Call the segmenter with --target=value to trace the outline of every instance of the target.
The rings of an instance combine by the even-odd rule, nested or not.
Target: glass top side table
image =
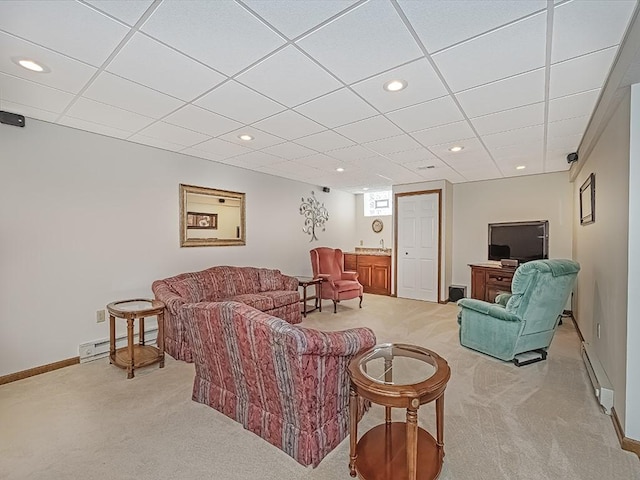
[[[158,300],[140,299],[133,299],[113,302],[107,305],[107,309],[110,315],[110,363],[127,370],[127,379],[133,378],[135,369],[149,365],[159,363],[159,368],[164,368],[164,303]],[[145,344],[144,326],[144,318],[150,316],[157,316],[158,329],[157,342],[157,347]],[[115,323],[115,317],[127,320],[127,346],[116,350]],[[137,318],[139,322],[139,333],[138,344],[134,344],[134,322]]]
[[[409,480],[433,480],[440,474],[444,456],[443,434],[444,430],[444,392],[450,376],[450,369],[446,361],[434,352],[422,347],[406,344],[381,344],[363,352],[352,359],[349,366],[349,374],[351,378],[350,407],[350,473],[353,478],[357,475],[364,480],[371,479],[388,480],[405,477]],[[361,439],[357,440],[358,396],[385,407],[385,423],[377,426],[365,433]],[[419,406],[436,400],[436,438],[416,424]],[[406,408],[406,422],[391,422],[391,408]],[[406,455],[394,454],[406,450]]]

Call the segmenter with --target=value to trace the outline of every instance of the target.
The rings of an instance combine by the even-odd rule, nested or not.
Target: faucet
[[[385,249],[384,244],[384,239],[381,239],[380,242],[380,247],[383,251]]]

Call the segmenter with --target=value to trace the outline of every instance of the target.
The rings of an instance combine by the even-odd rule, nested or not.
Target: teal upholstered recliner
[[[506,361],[514,360],[517,355],[527,352],[538,351],[540,360],[546,358],[546,352],[551,342],[565,305],[572,290],[580,267],[578,263],[564,259],[530,261],[521,265],[514,274],[512,284],[512,294],[500,294],[494,304],[474,299],[461,299],[457,304],[462,308],[458,316],[460,343],[466,347]]]

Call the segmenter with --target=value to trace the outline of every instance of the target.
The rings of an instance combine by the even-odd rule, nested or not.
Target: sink
[[[377,247],[355,247],[355,253],[358,254],[374,255],[391,256],[392,248],[385,248],[385,249]]]

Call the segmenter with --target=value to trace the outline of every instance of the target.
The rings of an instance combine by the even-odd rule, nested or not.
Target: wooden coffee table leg
[[[407,409],[406,418],[406,441],[407,463],[407,476],[408,480],[416,480],[417,470],[417,437],[418,433],[417,418],[417,408],[413,406]],[[415,402],[419,404],[418,400],[414,399],[412,403]]]
[[[353,385],[351,385],[349,402],[350,418],[350,457],[349,468],[351,477],[356,477],[356,471],[355,464],[357,456],[356,447],[357,449],[357,433],[358,411],[358,396]]]
[[[436,427],[437,435],[436,444],[440,451],[442,459],[445,455],[444,450],[444,444],[443,440],[444,434],[444,392],[441,396],[436,399]]]
[[[160,359],[160,363],[159,368],[163,368],[165,365],[164,342],[164,312],[162,312],[157,315],[158,329],[158,334],[156,343],[159,350]]]

